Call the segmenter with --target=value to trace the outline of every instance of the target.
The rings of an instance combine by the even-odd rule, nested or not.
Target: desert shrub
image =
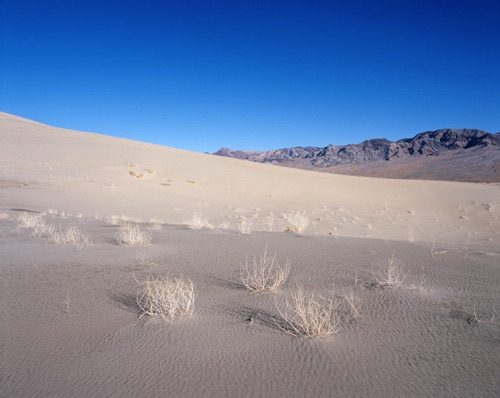
[[[294,336],[302,336],[312,338],[319,338],[324,339],[337,332],[339,329],[343,314],[339,309],[342,302],[341,298],[337,297],[332,293],[330,297],[326,297],[307,291],[299,286],[287,299],[283,307],[277,306],[281,319],[276,321],[276,325],[285,332]]]
[[[254,254],[253,261],[249,264],[248,258],[246,258],[244,264],[241,264],[240,269],[240,278],[244,286],[251,291],[266,292],[275,291],[284,284],[288,277],[290,272],[290,263],[287,259],[286,263],[281,264],[277,262],[276,257],[277,253],[270,255],[266,246],[262,255],[258,259]]]
[[[245,219],[241,220],[238,226],[239,232],[242,234],[250,234],[252,230],[252,223],[249,221]]]
[[[344,301],[347,305],[347,313],[353,318],[359,316],[360,310],[360,301],[359,296],[355,293],[353,289],[351,288],[350,290],[343,295]]]
[[[194,303],[196,296],[195,286],[190,279],[181,277],[177,278],[172,277],[158,278],[149,276],[146,280],[140,284],[141,288],[136,297],[137,304],[141,311],[140,317],[144,315],[152,317],[159,317],[169,322],[192,315],[194,310]]]
[[[209,223],[207,219],[203,216],[195,212],[189,219],[185,221],[185,225],[192,229],[200,229],[204,228],[209,229],[213,229],[213,225]]]
[[[57,244],[69,244],[78,246],[80,248],[86,246],[93,246],[92,238],[89,234],[81,231],[75,226],[72,226],[64,230],[53,231],[46,240],[46,243]]]
[[[20,213],[17,219],[17,227],[21,229],[34,228],[44,224],[45,222],[44,218],[41,214],[33,213],[21,212],[23,213]]]
[[[403,264],[397,259],[395,258],[394,253],[388,263],[387,267],[381,268],[377,270],[371,270],[375,281],[372,286],[379,287],[396,287],[402,285],[406,278],[406,275]]]
[[[122,224],[116,236],[116,240],[118,244],[123,245],[134,245],[147,246],[151,244],[152,238],[151,234],[147,232],[140,229],[138,225],[134,224]]]
[[[273,231],[274,219],[274,215],[275,214],[271,213],[264,217],[263,221],[266,226],[268,231],[271,232]]]
[[[289,213],[284,215],[285,220],[291,225],[286,226],[284,230],[286,232],[303,232],[308,226],[310,222],[308,217],[305,216],[304,213],[298,212],[293,213]]]
[[[37,237],[41,236],[45,234],[50,234],[54,232],[54,226],[45,222],[45,218],[41,214],[33,213],[22,212],[17,219],[17,223],[16,230],[19,232],[23,232],[26,236],[31,237]]]

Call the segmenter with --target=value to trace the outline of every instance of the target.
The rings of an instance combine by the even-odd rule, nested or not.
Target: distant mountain
[[[323,148],[309,146],[278,149],[264,152],[256,151],[245,151],[222,148],[213,154],[258,162],[344,174],[394,178],[408,178],[487,182],[500,182],[500,133],[494,134],[475,129],[453,129],[449,128],[420,133],[414,137],[402,139],[395,142],[380,138],[367,140],[361,143],[340,146],[330,145]]]

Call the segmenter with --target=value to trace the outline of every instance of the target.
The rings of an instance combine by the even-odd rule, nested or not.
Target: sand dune
[[[283,215],[301,212],[312,222],[305,233],[311,234],[377,238],[382,239],[498,243],[500,239],[500,184],[473,184],[429,181],[408,181],[321,174],[257,164],[89,133],[84,133],[35,124],[2,113],[2,171],[3,201],[6,206],[23,207],[40,211],[51,209],[71,214],[82,213],[87,216],[127,215],[146,219],[157,217],[173,224],[180,224],[194,212],[202,213],[214,225],[226,224],[236,229],[242,220],[251,222],[253,230],[269,230],[266,217],[274,219],[273,230],[280,231],[288,225]]]
[[[497,397],[500,391],[498,359],[500,352],[500,291],[500,185],[398,180],[331,175],[245,162],[94,134],[55,128],[3,113],[0,117],[1,131],[0,219],[1,317],[0,396],[11,397],[410,397]],[[340,299],[350,291],[359,298],[359,313],[355,316],[345,307],[339,307],[340,330],[325,340],[291,336],[283,331],[279,310],[298,284],[322,296]],[[194,315],[171,323],[141,315],[135,299],[140,283],[149,276],[186,276],[196,285]],[[291,273],[285,285],[274,293],[259,294],[245,289],[240,279],[240,264],[262,252],[266,246],[281,261],[290,260]],[[149,246],[120,245],[117,236],[123,223],[135,224],[152,239]],[[381,286],[376,280],[388,270],[392,258],[400,265],[401,280],[395,287]],[[79,246],[53,238],[73,226],[91,241]],[[195,230],[186,227],[195,212],[212,228]],[[35,227],[26,225],[36,219]]]

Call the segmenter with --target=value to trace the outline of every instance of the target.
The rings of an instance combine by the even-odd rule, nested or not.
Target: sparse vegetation
[[[127,224],[139,224],[143,222],[140,218],[132,216],[122,215],[112,215],[104,220],[107,225],[112,225],[119,226]]]
[[[271,232],[273,231],[274,219],[274,214],[272,213],[270,213],[263,219],[264,223],[267,227],[267,229],[270,233]]]
[[[23,232],[26,236],[31,237],[37,237],[41,236],[45,234],[50,234],[54,232],[54,225],[46,223],[44,217],[40,214],[34,213],[22,212],[17,219],[17,225],[16,230],[19,232]]]
[[[148,260],[144,252],[138,252],[137,254],[136,252],[136,257],[137,265],[144,266],[153,266],[158,264]]]
[[[193,214],[189,219],[185,221],[185,225],[192,229],[200,229],[204,228],[209,229],[213,229],[213,225],[209,223],[207,219],[203,216],[197,213],[193,213]]]
[[[407,231],[407,238],[408,242],[412,243],[416,243],[416,242],[418,239],[418,235],[414,229],[410,227]]]
[[[290,224],[284,228],[284,232],[297,232],[299,233],[304,231],[308,226],[310,222],[309,218],[304,215],[304,213],[298,212],[293,213],[289,213],[284,215],[285,220]]]
[[[225,220],[219,224],[218,229],[229,229],[230,227],[230,223],[226,220]]]
[[[493,322],[495,316],[493,314],[491,318],[487,318],[479,315],[475,305],[474,305],[472,310],[472,314],[471,315],[467,320],[469,324],[478,324],[484,322]]]
[[[137,225],[142,223],[145,222],[138,217],[128,216],[127,216],[123,214],[120,216],[116,214],[114,214],[109,217],[105,218],[104,221],[107,225],[116,225],[137,224]]]
[[[41,225],[45,222],[43,216],[37,213],[31,213],[24,212],[20,213],[17,219],[17,227],[21,229],[34,228],[36,228]]]
[[[194,310],[194,303],[196,296],[195,286],[190,279],[181,277],[177,278],[170,277],[158,278],[149,276],[144,282],[140,283],[141,288],[136,297],[137,304],[141,311],[140,317],[144,316],[159,317],[168,322],[172,322],[179,319],[193,315]]]
[[[328,298],[313,293],[309,293],[304,289],[300,287],[286,299],[284,307],[277,306],[281,319],[276,321],[276,325],[285,332],[294,336],[300,336],[324,339],[337,332],[338,332],[342,318],[342,314],[339,310],[341,300],[332,293]]]
[[[349,311],[349,313],[352,318],[357,318],[355,317],[359,316],[360,310],[360,300],[352,288],[346,293],[345,293],[343,297],[344,297],[345,301],[348,305]]]
[[[382,270],[372,271],[373,277],[376,279],[372,286],[379,287],[396,287],[402,285],[406,278],[406,274],[404,268],[402,264],[399,260],[394,258],[394,252],[386,269]]]
[[[283,264],[278,263],[276,259],[277,252],[269,256],[267,246],[266,246],[262,255],[258,258],[254,255],[252,263],[250,265],[247,258],[245,259],[245,263],[240,266],[240,278],[244,286],[251,291],[262,292],[270,292],[275,291],[285,283],[290,273],[290,263],[288,260]]]
[[[147,232],[140,229],[138,225],[134,224],[124,224],[120,226],[119,232],[116,235],[116,240],[118,244],[123,245],[134,245],[147,246],[151,244],[152,238],[151,234]]]
[[[252,223],[249,221],[245,219],[242,219],[239,224],[238,229],[239,227],[239,232],[243,234],[250,234],[252,230]]]
[[[57,244],[59,245],[64,244],[68,244],[75,245],[79,248],[93,246],[92,238],[89,234],[81,231],[75,226],[71,226],[65,230],[60,229],[57,231],[53,231],[46,240],[46,243]]]
[[[63,302],[64,304],[63,308],[62,309],[66,314],[70,314],[71,310],[70,306],[71,304],[70,294],[68,289]]]

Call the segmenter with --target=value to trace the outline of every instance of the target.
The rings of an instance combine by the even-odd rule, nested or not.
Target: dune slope
[[[236,230],[242,222],[251,225],[252,230],[284,230],[290,223],[285,216],[300,212],[311,221],[305,233],[386,239],[493,243],[499,241],[500,221],[500,186],[496,184],[473,184],[448,182],[395,180],[324,174],[229,159],[90,133],[78,132],[35,123],[3,113],[1,117],[1,170],[2,204],[8,208],[20,207],[41,211],[52,209],[66,213],[105,217],[115,214],[146,218],[157,217],[174,224],[181,223],[195,212],[202,214],[214,225],[225,225]]]

